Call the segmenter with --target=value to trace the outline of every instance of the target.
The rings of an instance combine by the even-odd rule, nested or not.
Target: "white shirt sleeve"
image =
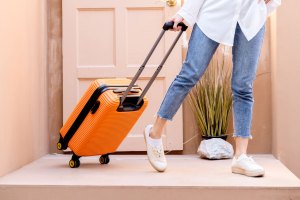
[[[267,10],[268,16],[274,11],[275,11],[277,7],[281,5],[281,0],[271,0],[267,5]]]
[[[177,13],[179,15],[186,21],[189,26],[193,26],[195,23],[197,19],[198,14],[205,0],[186,0],[181,8]],[[274,0],[277,1],[281,1],[279,0]]]

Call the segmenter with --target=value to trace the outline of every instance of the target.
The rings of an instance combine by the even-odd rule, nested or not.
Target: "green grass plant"
[[[212,59],[207,69],[202,77],[191,91],[188,96],[188,100],[191,107],[198,126],[200,131],[201,135],[205,136],[214,137],[219,137],[227,134],[228,125],[229,121],[229,116],[231,112],[232,104],[231,77],[231,66],[228,65],[226,61],[226,56],[223,52],[222,55],[215,54]]]

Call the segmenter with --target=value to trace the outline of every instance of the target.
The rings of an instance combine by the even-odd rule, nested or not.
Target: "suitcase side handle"
[[[122,106],[128,94],[139,77],[144,69],[146,65],[163,36],[165,32],[173,27],[174,23],[175,22],[166,22],[162,28],[163,29],[159,35],[158,37],[144,61],[135,75],[132,80],[125,92],[121,98],[121,101],[120,106]],[[162,67],[172,51],[179,39],[183,32],[187,30],[188,27],[183,23],[182,22],[177,25],[182,27],[179,33],[172,44],[161,62],[157,68],[155,72],[149,81],[142,93],[137,103],[137,105],[140,103],[152,84],[155,79],[160,71]]]

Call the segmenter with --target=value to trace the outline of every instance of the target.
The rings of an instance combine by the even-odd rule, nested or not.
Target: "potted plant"
[[[228,123],[229,119],[229,115],[231,111],[232,105],[231,78],[231,66],[229,66],[229,62],[226,62],[226,58],[227,56],[224,50],[223,50],[220,57],[217,52],[213,57],[206,71],[202,77],[189,94],[189,98],[188,99],[201,134],[203,139],[217,138],[221,138],[226,140],[227,136]]]

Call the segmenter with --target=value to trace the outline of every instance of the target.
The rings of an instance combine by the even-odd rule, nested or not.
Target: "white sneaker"
[[[232,167],[231,165],[232,171],[232,173],[242,174],[248,176],[254,177],[259,176],[263,176],[265,172],[264,168],[256,163],[253,159],[252,157],[248,157],[246,154],[242,154],[237,158],[234,157],[232,161]]]
[[[165,158],[163,146],[162,141],[161,139],[153,139],[150,137],[150,133],[153,126],[154,125],[147,125],[144,131],[144,135],[145,141],[147,148],[147,152],[148,158],[152,167],[156,169],[157,171],[162,172],[166,170],[167,166],[166,158]]]

